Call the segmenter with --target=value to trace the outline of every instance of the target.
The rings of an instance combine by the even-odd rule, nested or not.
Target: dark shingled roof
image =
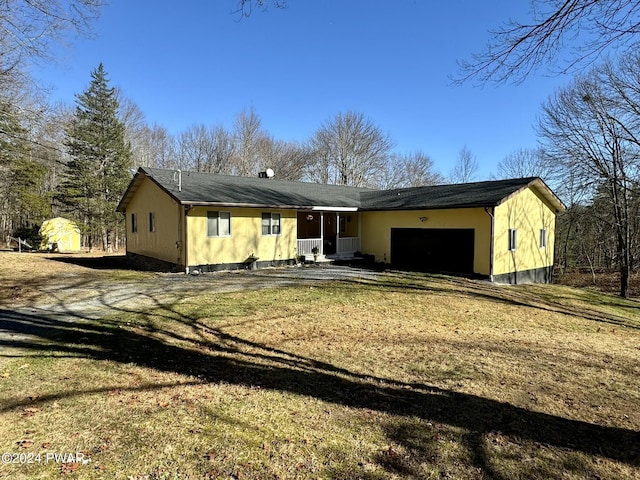
[[[367,210],[381,210],[394,209],[398,210],[485,207],[496,206],[509,196],[539,179],[535,177],[459,184],[427,186],[371,192],[366,192],[361,195],[362,209]]]
[[[179,173],[175,170],[140,167],[118,206],[118,211],[124,211],[144,177],[148,177],[180,203],[187,205],[216,205],[282,208],[308,208],[315,207],[352,208],[360,210],[398,210],[481,207],[497,206],[512,194],[529,186],[533,186],[558,210],[564,209],[564,205],[539,178],[535,177],[448,185],[429,186],[388,190],[379,190],[333,185],[328,185],[249,177],[243,177],[191,172],[181,172],[181,189],[178,188]]]
[[[137,174],[118,207],[119,212],[123,210],[137,187],[136,182],[141,181],[140,175],[144,174],[150,178],[159,186],[182,204],[255,206],[308,208],[316,206],[323,207],[347,207],[356,208],[360,207],[360,193],[375,190],[335,185],[327,185],[280,180],[189,172],[181,172],[181,191],[178,187],[178,175],[176,170],[170,170],[144,167],[139,169]]]

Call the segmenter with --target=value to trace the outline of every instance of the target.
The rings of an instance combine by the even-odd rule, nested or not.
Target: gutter
[[[490,225],[490,249],[489,278],[492,283],[494,280],[494,273],[493,275],[494,267],[494,223],[495,219],[494,214],[495,207],[484,207],[484,211],[488,214],[491,220]]]

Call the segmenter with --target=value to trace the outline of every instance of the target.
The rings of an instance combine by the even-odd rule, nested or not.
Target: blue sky
[[[74,103],[74,95],[87,88],[91,72],[102,61],[114,87],[118,86],[145,112],[148,122],[162,125],[175,135],[193,124],[231,126],[238,111],[252,106],[262,119],[264,128],[277,139],[304,141],[324,122],[339,112],[351,110],[364,114],[395,140],[395,150],[402,153],[421,150],[432,157],[439,172],[448,174],[465,144],[480,164],[478,179],[488,178],[506,155],[520,148],[535,148],[536,139],[533,127],[543,101],[570,78],[546,76],[542,71],[519,85],[452,86],[451,77],[458,73],[458,62],[480,52],[490,38],[489,32],[510,18],[527,20],[529,5],[528,1],[496,0],[481,2],[474,0],[289,0],[286,10],[257,11],[249,18],[240,20],[230,12],[237,6],[236,0],[197,1],[139,0],[112,0],[95,26],[95,39],[73,38],[68,47],[58,52],[59,62],[34,71],[37,78],[52,89],[52,100]]]

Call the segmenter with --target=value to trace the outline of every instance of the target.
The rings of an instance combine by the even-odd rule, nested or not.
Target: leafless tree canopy
[[[239,0],[236,8],[233,13],[241,15],[241,17],[248,17],[256,10],[266,10],[270,4],[271,4],[277,8],[285,8],[287,4],[287,0]]]
[[[241,176],[256,175],[261,166],[260,149],[260,145],[269,137],[262,127],[262,120],[253,107],[249,109],[243,109],[236,117],[233,128],[233,135],[235,147],[232,173]]]
[[[376,186],[382,189],[390,189],[422,186],[439,184],[444,183],[444,179],[440,173],[435,170],[434,163],[430,157],[421,151],[417,151],[409,154],[394,154],[390,155],[386,167],[382,172]]]
[[[339,113],[334,117],[323,124],[316,132],[311,140],[314,159],[314,170],[309,172],[309,180],[318,182],[354,186],[373,186],[375,179],[385,167],[393,144],[391,138],[380,130],[370,119],[366,118],[363,114],[349,111],[345,113]]]
[[[450,181],[453,183],[465,183],[475,180],[479,166],[476,158],[465,145],[460,151],[458,155],[458,158],[449,176]]]
[[[566,51],[567,44],[574,45],[566,62],[562,62],[556,67],[559,73],[570,71],[578,67],[589,65],[611,46],[624,46],[629,47],[637,43],[637,35],[640,31],[640,2],[632,0],[532,0],[532,22],[523,22],[511,21],[498,30],[491,32],[492,38],[483,53],[476,56],[470,61],[461,63],[462,71],[459,82],[475,79],[481,82],[492,81],[501,82],[508,81],[521,82],[535,69],[543,65],[554,65],[560,51]]]
[[[497,177],[501,179],[532,177],[541,177],[548,185],[554,177],[554,172],[553,165],[545,155],[543,150],[539,149],[520,149],[511,153],[498,163],[497,168]]]
[[[544,105],[543,112],[538,128],[544,143],[545,151],[566,176],[568,182],[574,182],[578,188],[590,195],[592,204],[599,202],[602,211],[608,212],[609,229],[615,236],[615,262],[619,268],[621,281],[620,294],[625,297],[628,292],[629,273],[632,266],[636,219],[634,211],[637,205],[640,179],[640,140],[637,136],[640,107],[640,92],[638,88],[637,67],[640,63],[640,55],[634,53],[616,64],[609,62],[576,79],[570,86],[560,90]]]
[[[62,43],[62,37],[65,32],[72,30],[84,35],[89,33],[91,23],[98,15],[103,4],[102,0],[6,0],[0,2],[0,79],[14,75],[21,71],[30,60],[48,58],[51,51],[52,45]]]

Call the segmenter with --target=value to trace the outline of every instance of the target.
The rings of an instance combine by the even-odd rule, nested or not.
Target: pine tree
[[[43,165],[33,158],[31,146],[27,138],[28,134],[27,129],[22,126],[18,109],[7,100],[0,99],[0,175],[4,181],[0,183],[0,229],[3,236],[8,233],[13,235],[17,229],[36,225],[46,218],[51,212],[50,198],[46,191],[45,180],[48,171],[47,167]]]
[[[115,90],[109,87],[107,75],[102,63],[91,74],[91,83],[86,91],[76,96],[76,107],[74,117],[65,131],[66,139],[65,143],[71,157],[58,197],[84,227],[84,233],[91,249],[95,237],[100,236],[105,250],[112,251],[114,234],[122,224],[123,220],[115,211],[117,204],[125,190],[130,178],[129,170],[132,156],[130,145],[125,141],[125,127],[117,117],[119,107]]]

